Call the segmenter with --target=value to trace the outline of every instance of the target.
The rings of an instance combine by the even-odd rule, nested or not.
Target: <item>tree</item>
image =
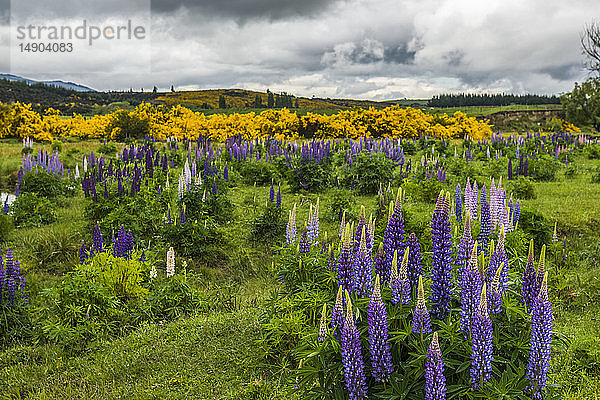
[[[219,95],[219,107],[220,109],[224,109],[227,108],[226,100],[224,95]]]
[[[262,103],[262,99],[260,95],[258,94],[256,94],[253,105],[254,108],[261,108],[263,107]]]
[[[592,21],[591,23],[585,26],[584,30],[581,34],[581,43],[584,55],[587,57],[588,61],[586,64],[587,69],[591,72],[600,73],[600,22],[596,21]]]
[[[567,119],[573,123],[583,125],[592,125],[596,131],[600,131],[600,78],[591,78],[581,84],[575,83],[575,87],[572,92],[564,94],[561,98],[561,102],[565,110]]]
[[[268,90],[267,91],[268,98],[267,100],[267,104],[268,108],[273,108],[275,104],[275,101],[273,93]]]
[[[171,92],[175,92],[174,86],[172,84],[171,88]]]
[[[158,91],[158,89],[155,85],[153,88],[153,93],[155,93],[155,95]]]

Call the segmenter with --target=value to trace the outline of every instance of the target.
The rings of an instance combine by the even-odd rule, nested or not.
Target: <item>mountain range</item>
[[[11,81],[25,82],[30,85],[35,84],[42,84],[44,85],[62,88],[79,92],[95,92],[95,90],[88,87],[71,82],[65,82],[60,80],[44,81],[38,81],[10,74],[0,74],[0,79],[5,79]]]

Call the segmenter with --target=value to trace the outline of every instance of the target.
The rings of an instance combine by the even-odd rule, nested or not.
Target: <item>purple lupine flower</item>
[[[458,247],[454,262],[459,278],[463,275],[463,270],[467,264],[471,254],[474,242],[472,238],[471,231],[471,220],[469,211],[467,209],[465,216],[464,232]],[[461,286],[460,278],[459,280],[458,285]]]
[[[481,211],[480,218],[481,216],[480,225],[480,229],[479,234],[477,240],[479,244],[479,252],[487,253],[490,238],[491,228],[490,208],[489,204],[485,198],[481,204]]]
[[[495,315],[501,313],[502,309],[502,291],[500,283],[502,272],[504,268],[504,262],[498,268],[491,283],[490,291],[489,291],[487,300],[488,304],[488,308],[489,314]]]
[[[145,249],[143,249],[142,253],[139,259],[139,261],[144,262],[148,261],[147,260],[146,254],[145,253]]]
[[[513,218],[512,216],[513,225],[514,229],[517,229],[520,216],[521,205],[520,204],[520,200],[517,200],[517,201],[514,207]]]
[[[213,195],[217,195],[218,191],[216,182],[216,178],[214,178],[213,181],[212,189],[212,193]]]
[[[386,269],[380,278],[384,281],[391,275],[391,265],[394,253],[396,250],[401,254],[403,254],[405,248],[404,229],[404,222],[402,214],[402,200],[403,192],[401,188],[399,188],[397,198],[392,210],[392,202],[390,205],[390,215],[387,226],[384,232],[384,237],[383,241],[384,245],[384,252],[386,256]]]
[[[422,267],[421,246],[414,232],[409,235],[407,243],[407,247],[410,249],[409,253],[407,274],[411,287],[411,292],[417,287],[418,281],[419,276],[421,275]]]
[[[412,330],[414,333],[427,334],[431,332],[431,321],[428,309],[427,310],[424,294],[423,284],[423,280],[422,276],[419,276],[418,283],[417,298],[417,302],[413,316],[412,326]]]
[[[347,307],[344,323],[341,334],[341,350],[344,369],[344,374],[345,384],[348,391],[350,400],[358,400],[366,398],[367,394],[366,376],[364,370],[364,364],[362,356],[362,352],[358,330],[355,324],[350,297],[347,291],[345,291]]]
[[[359,215],[359,221],[356,229],[354,233],[353,252],[356,253],[359,251],[361,236],[364,228],[365,230],[365,242],[368,249],[368,244],[370,240],[368,226],[366,219],[365,212],[365,207],[361,205],[361,211]]]
[[[493,332],[491,320],[488,312],[486,292],[486,286],[484,282],[481,292],[481,296],[478,309],[474,317],[472,325],[472,353],[471,358],[472,362],[470,372],[472,388],[476,390],[480,389],[491,377],[493,354],[492,339],[493,341]]]
[[[366,296],[371,292],[373,287],[372,278],[372,263],[371,254],[367,251],[365,234],[366,228],[363,226],[360,244],[358,252],[353,256],[353,289],[357,296],[362,297]]]
[[[383,276],[386,270],[386,260],[383,248],[383,243],[382,241],[379,245],[378,249],[375,256],[374,265],[375,273],[378,275]],[[389,281],[389,278],[388,279],[384,281]],[[382,280],[384,280],[383,277]]]
[[[79,254],[80,264],[85,264],[86,261],[88,257],[88,253],[86,247],[85,248],[85,243],[83,240],[80,249]]]
[[[505,234],[504,225],[501,225],[498,239],[498,243],[494,250],[491,254],[486,276],[486,282],[491,283],[498,268],[502,265],[505,266],[501,269],[500,284],[500,289],[502,293],[506,290],[508,283],[508,272],[509,274],[508,257],[504,246],[505,240]]]
[[[293,209],[289,211],[289,219],[286,228],[286,245],[289,245],[294,243],[296,239],[296,222],[295,218],[296,212],[296,205],[295,203]]]
[[[530,242],[529,251],[526,265],[522,280],[522,302],[525,304],[528,311],[531,312],[535,298],[537,297],[537,293],[539,293],[539,289],[537,284],[536,273],[534,263],[534,245],[533,238]]]
[[[9,275],[7,280],[7,284],[8,300],[11,305],[15,304],[14,303],[15,294],[16,290],[15,280],[13,276]]]
[[[181,225],[184,225],[186,221],[186,207],[184,202],[183,204],[180,213],[179,219]]]
[[[336,266],[338,278],[338,285],[344,290],[351,290],[352,288],[354,270],[352,261],[353,257],[350,234],[351,230],[351,226],[348,224],[345,230],[344,239],[339,257]]]
[[[441,350],[439,345],[437,332],[434,332],[431,344],[427,352],[427,357],[425,363],[425,400],[446,400],[446,380],[444,374],[444,362],[442,358]]]
[[[93,243],[94,253],[98,254],[104,252],[104,248],[102,235],[100,229],[98,221],[97,223],[93,230]]]
[[[229,174],[228,165],[226,164],[224,168],[223,176],[226,182],[229,182]]]
[[[8,195],[3,205],[3,213],[4,215],[8,215],[9,213],[9,208],[8,199]]]
[[[432,250],[433,254],[432,259],[432,294],[430,298],[431,304],[431,313],[439,319],[443,319],[450,313],[450,307],[449,305],[452,292],[451,280],[452,278],[452,249],[451,224],[449,218],[449,195],[446,196],[442,191],[439,196],[435,211],[431,222],[432,236]]]
[[[303,229],[303,232],[298,245],[298,252],[301,254],[305,254],[310,252],[310,243],[308,237],[308,233],[306,225],[305,225]]]
[[[343,325],[344,317],[344,308],[343,293],[343,289],[340,285],[336,298],[336,301],[333,308],[331,318],[331,329],[335,337],[339,339]]]
[[[538,400],[542,400],[547,383],[547,379],[550,363],[552,338],[553,316],[552,305],[548,298],[547,275],[545,271],[543,278],[539,294],[535,300],[532,311],[532,323],[529,359],[527,370],[527,376],[530,381],[528,389],[533,395],[533,399]]]
[[[281,208],[282,199],[281,196],[281,192],[280,185],[278,185],[278,189],[276,199],[276,206],[277,208]]]
[[[457,184],[455,191],[455,213],[458,224],[462,222],[462,192],[460,184]]]
[[[325,340],[325,337],[327,333],[327,306],[325,302],[323,305],[320,322],[319,332],[318,337],[318,341],[321,342]]]
[[[483,283],[481,275],[478,268],[477,242],[474,243],[470,257],[465,268],[462,269],[462,273],[460,277],[461,285],[461,308],[460,312],[461,330],[467,338],[472,331],[472,326],[479,303]]]
[[[388,342],[389,337],[388,332],[387,312],[385,305],[382,300],[380,291],[379,274],[375,279],[375,283],[368,309],[368,321],[369,347],[372,369],[372,374],[376,381],[383,382],[388,382],[393,369],[390,346]]]

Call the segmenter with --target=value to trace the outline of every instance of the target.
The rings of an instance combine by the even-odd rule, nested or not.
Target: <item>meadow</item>
[[[80,398],[335,399],[356,398],[401,399],[441,398],[428,382],[445,380],[447,398],[595,399],[600,397],[599,281],[600,245],[600,145],[585,134],[559,131],[460,139],[450,137],[289,139],[262,136],[248,140],[232,134],[220,141],[200,134],[192,140],[127,139],[127,143],[101,138],[62,137],[44,142],[7,138],[0,140],[0,192],[18,195],[0,214],[0,255],[6,264],[12,251],[12,275],[2,269],[0,344],[0,392],[3,398]],[[531,345],[544,331],[535,327],[549,303],[553,314],[550,360],[531,358]],[[475,357],[479,322],[493,321],[493,336],[481,342],[493,349],[493,360]],[[390,360],[375,366],[374,325],[390,330],[381,351],[390,351]],[[530,375],[532,362],[549,362],[547,386],[530,385],[545,374],[542,367]],[[431,321],[417,328],[414,308],[424,306]],[[442,380],[432,333],[446,365]],[[548,302],[542,298],[547,284]]]

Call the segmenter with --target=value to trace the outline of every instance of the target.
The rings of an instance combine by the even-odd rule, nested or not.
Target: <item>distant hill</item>
[[[53,87],[61,88],[74,91],[81,92],[95,92],[95,90],[85,86],[70,82],[65,82],[60,80],[46,81],[39,81],[33,80],[10,74],[0,74],[0,79],[5,79],[9,81],[24,82],[30,85],[41,84]]]

